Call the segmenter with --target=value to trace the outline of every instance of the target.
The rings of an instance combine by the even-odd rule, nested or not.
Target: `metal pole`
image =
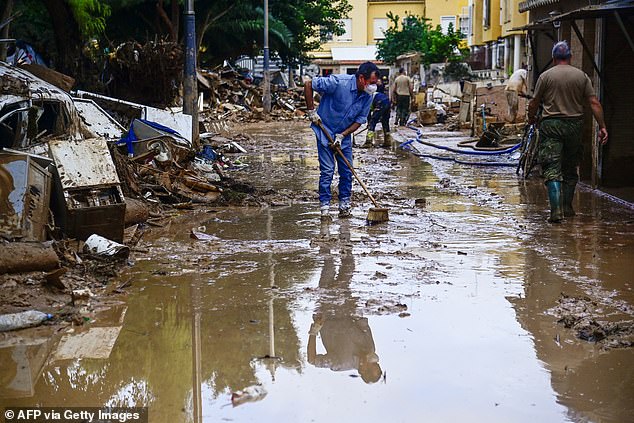
[[[192,381],[193,423],[202,423],[202,382],[201,359],[202,355],[201,338],[201,307],[200,300],[201,296],[200,287],[200,283],[197,277],[194,277],[190,284],[190,297],[191,319],[192,341]]]
[[[264,0],[264,55],[263,70],[264,74],[263,83],[263,106],[265,114],[269,114],[271,110],[270,76],[269,69],[269,23],[268,0]]]
[[[192,145],[196,150],[198,147],[198,96],[197,87],[196,64],[197,53],[196,48],[195,23],[194,0],[187,0],[184,16],[185,24],[185,57],[184,78],[183,85],[184,89],[183,104],[183,113],[192,116]]]

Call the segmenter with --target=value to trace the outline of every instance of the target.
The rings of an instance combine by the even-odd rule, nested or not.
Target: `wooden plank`
[[[476,89],[477,85],[475,83],[471,83],[471,82],[466,81],[464,82],[463,91],[463,95],[467,95],[474,96],[476,93]]]
[[[460,107],[459,116],[459,120],[461,123],[468,122],[471,120],[471,100],[467,101],[462,101]]]
[[[58,87],[67,92],[70,92],[75,83],[75,79],[69,76],[56,71],[47,67],[35,64],[24,64],[19,67],[31,73],[35,76],[49,83]]]

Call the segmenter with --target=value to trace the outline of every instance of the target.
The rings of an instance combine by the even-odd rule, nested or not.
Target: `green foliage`
[[[93,37],[103,33],[106,27],[106,20],[111,12],[110,6],[98,0],[67,0],[75,18],[81,33],[85,38]]]
[[[307,63],[309,59],[306,53],[318,49],[321,43],[320,36],[322,32],[341,36],[344,32],[341,20],[347,17],[352,8],[347,0],[273,0],[271,10],[274,15],[284,22],[294,35],[294,39],[289,47],[281,46],[276,50],[284,62],[290,64]]]
[[[319,35],[321,30],[341,35],[343,31],[341,21],[352,8],[346,0],[269,0],[270,51],[278,54],[286,64],[295,64],[308,61],[306,53],[319,47]],[[261,54],[263,46],[263,15],[261,7],[261,0],[217,0],[219,1],[197,4],[197,31],[201,30],[207,16],[213,17],[221,16],[206,28],[202,44],[205,52],[201,58],[209,63],[219,63],[226,59],[232,59],[244,54],[253,56]]]
[[[23,39],[35,47],[38,52],[49,58],[57,58],[60,47],[54,42],[63,39],[62,34],[75,34],[77,28],[82,37],[72,36],[72,43],[82,46],[88,40],[95,38],[100,41],[91,45],[114,48],[123,42],[133,39],[142,43],[170,35],[164,18],[174,19],[171,8],[172,0],[163,0],[163,14],[159,13],[158,0],[46,0],[19,0],[14,8],[21,13],[11,27],[11,36]],[[263,42],[263,21],[262,0],[221,0],[207,1],[197,0],[195,4],[197,37],[201,37],[200,44],[199,64],[213,65],[245,55],[255,56],[262,54]],[[337,35],[344,33],[341,20],[346,18],[352,8],[347,0],[269,0],[270,51],[272,56],[279,56],[285,64],[308,63],[307,53],[320,47],[320,30]],[[68,6],[74,19],[68,19],[67,28],[57,25],[54,29],[45,5],[49,1]],[[180,29],[178,36],[182,38],[184,0],[175,0],[180,9],[174,27]]]
[[[467,53],[467,49],[460,49],[461,41],[464,37],[460,30],[456,32],[451,24],[446,35],[442,33],[440,25],[433,29],[428,19],[415,15],[408,14],[403,20],[403,25],[400,24],[400,17],[389,12],[387,16],[392,25],[385,31],[385,38],[377,43],[377,57],[389,64],[393,64],[399,55],[410,52],[420,52],[422,63],[427,66],[432,63],[438,63],[447,61],[452,62],[462,61]]]

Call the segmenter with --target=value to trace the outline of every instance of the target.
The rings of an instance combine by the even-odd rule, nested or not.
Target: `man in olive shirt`
[[[398,77],[394,81],[394,85],[392,98],[392,102],[396,104],[397,108],[396,123],[397,126],[405,126],[409,117],[410,111],[410,103],[413,96],[413,85],[411,80],[405,73],[404,68],[400,68]]]
[[[575,216],[572,204],[575,188],[579,178],[578,169],[582,154],[582,133],[584,104],[589,106],[599,126],[599,141],[603,144],[607,143],[608,133],[605,125],[602,106],[594,93],[590,79],[584,72],[570,65],[571,51],[565,40],[554,44],[552,52],[554,66],[540,75],[528,111],[529,123],[535,123],[539,104],[543,106],[541,121],[539,125],[540,133],[538,156],[548,193],[551,212],[548,222],[557,223],[565,217]]]

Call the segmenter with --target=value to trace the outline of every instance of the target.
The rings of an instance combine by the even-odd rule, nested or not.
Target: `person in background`
[[[536,85],[533,97],[529,104],[528,111],[529,124],[535,123],[539,106],[543,106],[541,120],[539,124],[540,138],[538,149],[538,158],[548,192],[550,207],[550,217],[548,221],[552,223],[562,222],[563,217],[570,217],[575,215],[572,205],[576,185],[579,179],[578,169],[582,156],[582,136],[584,105],[588,105],[599,127],[598,137],[601,144],[605,144],[609,138],[604,119],[603,109],[594,91],[589,77],[581,70],[570,65],[571,52],[566,40],[555,44],[552,50],[552,55],[554,66],[540,75]]]
[[[405,74],[404,68],[400,68],[399,75],[395,80],[392,94],[392,101],[396,104],[397,108],[396,125],[399,126],[405,126],[409,117],[411,99],[414,97],[412,80]]]
[[[392,139],[390,133],[389,121],[391,109],[391,106],[389,98],[385,93],[385,86],[380,78],[377,82],[377,91],[373,96],[368,123],[368,130],[366,138],[366,141],[362,147],[365,148],[370,148],[374,146],[375,132],[376,125],[381,121],[384,137],[382,146],[387,148],[391,147]]]
[[[519,102],[519,95],[526,96],[527,92],[527,71],[524,69],[515,70],[507,82],[505,89],[508,107],[508,114],[509,122],[514,123],[517,117]]]
[[[307,114],[312,123],[311,127],[316,134],[319,163],[320,164],[319,195],[321,218],[324,221],[330,220],[331,185],[336,161],[339,175],[339,218],[351,217],[352,173],[340,156],[333,154],[338,146],[351,165],[353,163],[351,134],[366,122],[372,99],[372,95],[376,92],[379,73],[378,67],[371,62],[366,62],[360,65],[355,75],[333,74],[327,77],[316,77],[304,84],[304,93],[308,112]],[[321,94],[321,99],[318,110],[314,110],[314,90]],[[334,140],[335,146],[329,146],[329,140],[320,127],[321,124]]]

